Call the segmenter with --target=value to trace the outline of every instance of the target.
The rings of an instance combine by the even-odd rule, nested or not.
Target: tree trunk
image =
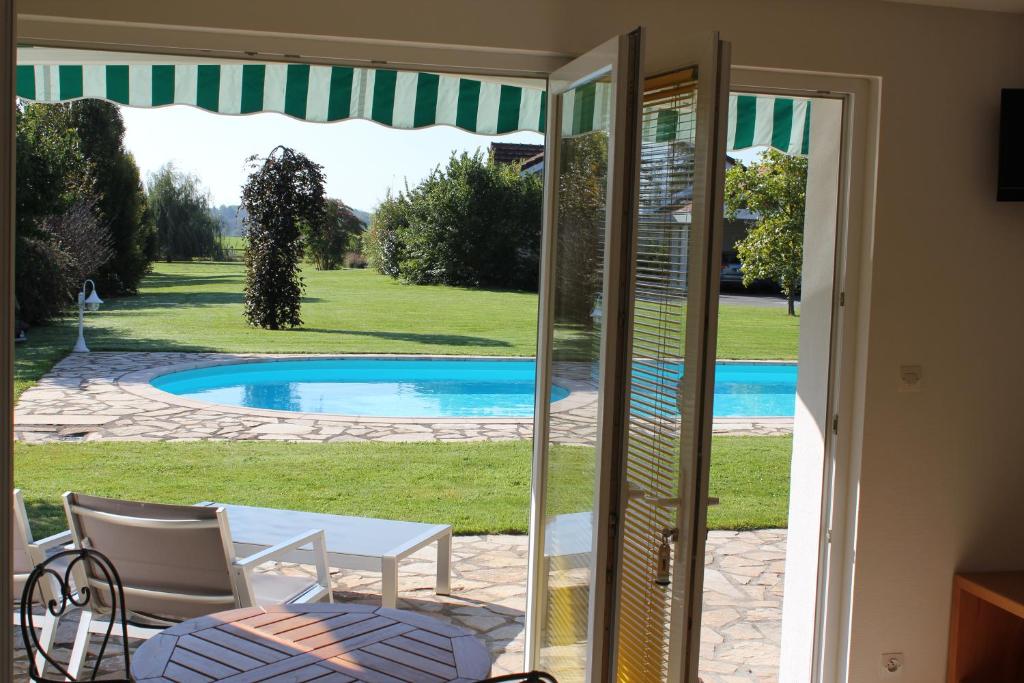
[[[787,297],[788,311],[788,316],[795,316],[795,293],[791,290]]]

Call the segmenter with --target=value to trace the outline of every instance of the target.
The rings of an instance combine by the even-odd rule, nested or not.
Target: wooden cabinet
[[[951,683],[1021,683],[1024,679],[1024,572],[960,573],[954,579],[947,681]]]

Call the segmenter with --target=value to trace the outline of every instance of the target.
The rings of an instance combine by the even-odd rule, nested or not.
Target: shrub
[[[591,313],[602,290],[603,276],[603,251],[607,181],[607,133],[597,131],[566,139],[562,147],[559,172],[559,209],[555,252],[558,263],[556,270],[558,299],[555,306],[555,314],[560,322],[579,324],[589,328],[593,322]]]
[[[537,290],[542,194],[541,178],[531,175],[521,175],[518,166],[489,163],[480,153],[469,155],[453,155],[444,169],[438,168],[417,187],[386,199],[376,210],[366,241],[366,251],[372,265],[382,273],[416,284],[442,284],[473,287],[491,287]]]
[[[346,252],[343,262],[344,268],[362,269],[367,267],[368,263],[367,259],[363,254],[356,252]]]
[[[74,261],[55,240],[35,237],[19,237],[16,242],[15,267],[15,287],[19,319],[30,324],[39,324],[60,315],[72,301],[72,295],[78,282],[73,279]]]
[[[324,219],[319,223],[303,222],[301,226],[305,249],[317,270],[333,270],[338,268],[353,237],[361,232],[363,224],[347,205],[337,199],[328,199],[325,203]]]
[[[394,196],[389,192],[387,197],[375,210],[368,230],[363,239],[363,252],[367,257],[368,263],[382,274],[395,278],[400,278],[400,262],[402,258],[402,247],[399,237],[399,230],[408,226],[409,201],[401,194]]]
[[[77,200],[64,214],[46,219],[41,222],[40,231],[55,242],[58,248],[66,254],[70,260],[70,271],[68,275],[73,282],[79,282],[87,278],[95,277],[97,273],[114,255],[111,238],[107,227],[99,222],[96,217],[97,209],[94,200]]]
[[[247,241],[244,315],[251,325],[272,330],[301,325],[300,309],[303,283],[299,273],[299,262],[302,255],[301,222],[316,224],[324,220],[325,209],[324,188],[325,181],[322,167],[290,148],[278,146],[260,163],[255,155],[248,160],[254,169],[242,191],[242,205],[246,211]]]

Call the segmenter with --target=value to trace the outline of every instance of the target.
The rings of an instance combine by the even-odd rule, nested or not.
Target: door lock
[[[668,586],[671,581],[671,547],[670,543],[674,543],[678,538],[678,528],[662,530],[662,540],[658,548],[657,569],[655,584],[662,586]]]

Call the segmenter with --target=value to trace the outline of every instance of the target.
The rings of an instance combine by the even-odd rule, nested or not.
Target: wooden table
[[[947,676],[948,683],[1018,683],[1024,680],[1024,572],[960,573],[954,579]]]
[[[398,565],[401,560],[431,543],[437,544],[436,594],[447,595],[450,591],[452,526],[264,508],[202,501],[201,506],[224,507],[227,511],[231,535],[238,555],[249,555],[313,529],[324,529],[329,562],[332,567],[379,572],[382,576],[382,607],[396,607]],[[313,564],[312,551],[296,550],[286,559],[307,564]]]
[[[490,656],[481,642],[465,630],[414,612],[366,605],[319,603],[315,604],[244,608],[192,619],[165,630],[144,643],[131,658],[131,674],[138,683],[153,683],[229,681],[235,683],[280,680],[295,682],[342,683],[356,681],[369,683],[474,681],[487,677],[491,666]]]

